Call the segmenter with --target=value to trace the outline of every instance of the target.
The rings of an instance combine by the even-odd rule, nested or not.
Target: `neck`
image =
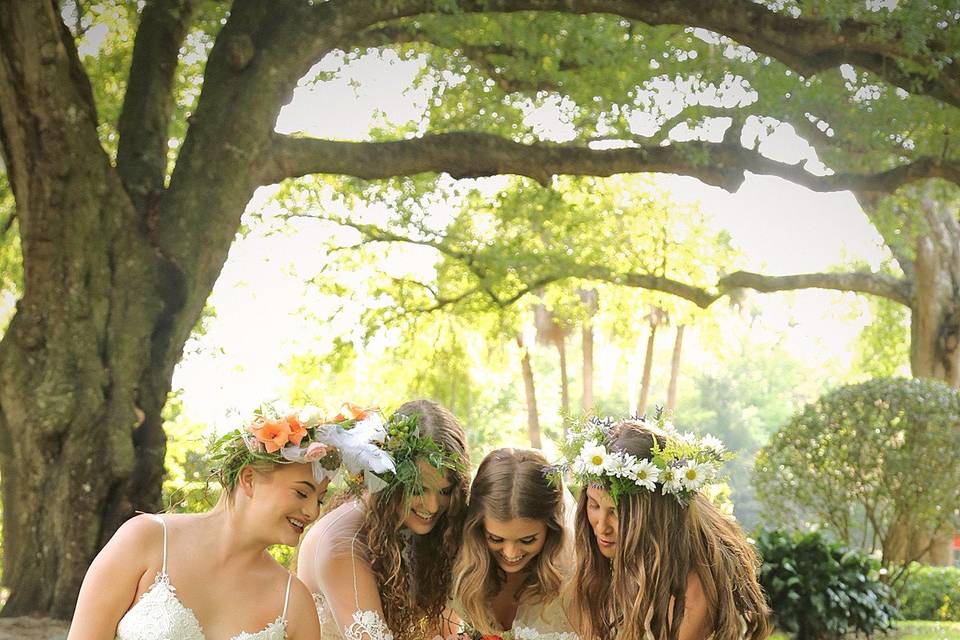
[[[224,563],[251,563],[262,558],[266,548],[270,543],[255,535],[256,527],[245,521],[243,511],[237,509],[235,504],[231,504],[222,499],[212,510],[201,515],[204,521],[204,526],[217,542],[213,547],[213,554],[220,561]]]

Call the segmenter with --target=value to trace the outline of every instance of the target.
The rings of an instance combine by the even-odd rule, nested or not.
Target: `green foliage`
[[[163,485],[163,509],[168,512],[193,513],[205,511],[217,503],[220,489],[218,484],[212,480],[213,469],[206,455],[211,438],[207,436],[208,426],[192,422],[183,412],[183,404],[179,393],[170,393],[163,411],[164,429],[167,436],[167,446],[165,464],[166,473]]]
[[[767,595],[773,614],[773,624],[798,640],[839,640],[852,633],[873,634],[890,628],[898,614],[891,603],[893,592],[880,579],[879,561],[837,543],[830,543],[818,532],[791,534],[782,530],[764,530],[759,532],[756,543],[763,562],[760,574],[760,581]]]
[[[863,329],[858,338],[855,351],[857,355],[854,369],[856,373],[875,378],[902,375],[909,372],[910,352],[910,312],[908,308],[900,304],[884,298],[871,297],[866,299],[872,312],[872,321]]]
[[[960,622],[960,567],[936,567],[915,563],[909,567],[897,591],[902,615],[907,619],[954,621]]]
[[[919,558],[925,550],[923,543],[933,531],[956,528],[959,518],[955,509],[960,499],[960,392],[942,382],[922,379],[882,378],[833,390],[795,415],[760,453],[755,465],[755,481],[759,496],[772,516],[781,522],[816,523],[866,551],[880,550],[885,565]]]

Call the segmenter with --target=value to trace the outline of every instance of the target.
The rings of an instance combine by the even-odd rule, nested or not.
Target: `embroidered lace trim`
[[[365,610],[363,611],[354,611],[352,624],[344,628],[344,636],[345,640],[393,640],[393,635],[383,618],[375,611]]]

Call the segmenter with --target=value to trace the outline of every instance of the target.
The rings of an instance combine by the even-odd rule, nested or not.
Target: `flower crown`
[[[698,490],[717,479],[721,463],[729,458],[722,441],[711,435],[699,437],[691,433],[681,433],[659,413],[654,419],[640,417],[623,419],[591,417],[570,425],[563,452],[565,461],[559,465],[560,474],[568,469],[582,485],[599,484],[608,489],[616,504],[621,496],[645,491],[674,496],[680,505],[686,506]],[[654,434],[650,458],[640,458],[621,450],[612,450],[611,443],[614,427],[632,423],[642,427]]]
[[[329,419],[310,418],[302,419],[294,414],[279,416],[269,408],[259,410],[253,422],[243,428],[225,435],[215,441],[212,447],[211,459],[222,484],[226,487],[235,487],[240,470],[245,466],[259,462],[282,464],[297,463],[310,463],[317,482],[335,477],[342,465],[349,473],[362,476],[367,482],[375,482],[377,473],[389,472],[393,466],[391,457],[378,446],[387,435],[381,413],[376,409],[364,409],[346,402],[338,415]]]
[[[395,412],[386,422],[386,435],[381,445],[384,452],[388,454],[393,464],[389,470],[378,474],[381,483],[377,486],[366,485],[370,492],[385,491],[387,496],[397,489],[402,489],[406,495],[416,495],[422,491],[421,473],[418,461],[423,460],[439,471],[461,471],[463,466],[462,461],[454,454],[446,450],[430,436],[422,434],[419,427],[419,419],[417,415],[407,415]]]

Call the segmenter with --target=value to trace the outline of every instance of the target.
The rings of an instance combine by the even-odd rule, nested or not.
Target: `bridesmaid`
[[[573,570],[572,533],[573,500],[560,482],[549,478],[551,469],[542,454],[536,450],[504,448],[492,452],[482,461],[472,485],[462,548],[454,570],[454,610],[468,626],[485,636],[499,636],[510,630],[516,639],[571,640],[576,637],[566,615],[561,596],[562,585],[570,579]]]
[[[734,640],[738,639],[761,640],[770,634],[767,603],[758,581],[759,558],[737,524],[722,514],[700,489],[715,476],[724,456],[721,442],[709,436],[701,439],[640,420],[593,421],[572,432],[571,466],[582,486],[576,516],[577,569],[574,578],[573,606],[583,640]]]
[[[304,530],[318,515],[332,470],[339,466],[340,456],[357,452],[333,449],[325,440],[353,423],[307,425],[293,415],[275,419],[264,418],[221,438],[210,452],[223,491],[213,510],[197,514],[140,515],[123,524],[93,562],[83,583],[67,640],[167,640],[203,640],[207,637],[252,640],[318,640],[320,631],[310,592],[266,551],[273,544],[297,545]]]
[[[298,575],[313,593],[325,640],[420,640],[452,632],[442,613],[450,595],[451,568],[459,548],[467,495],[469,461],[463,429],[457,419],[445,408],[429,399],[406,402],[388,420],[384,451],[390,455],[392,471],[379,474],[383,482],[325,514],[306,534],[298,555]]]

